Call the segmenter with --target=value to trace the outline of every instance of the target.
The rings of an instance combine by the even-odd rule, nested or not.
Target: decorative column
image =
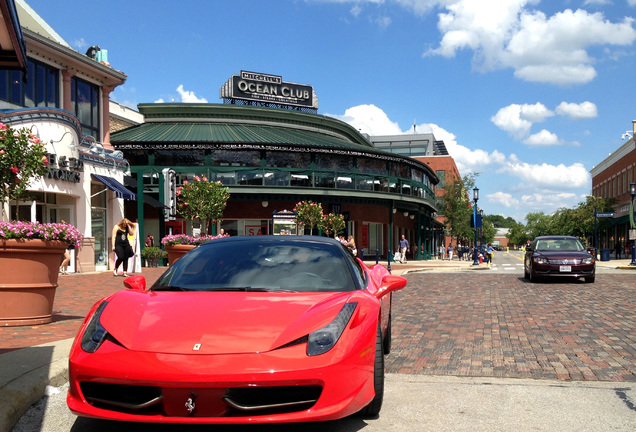
[[[101,141],[105,148],[112,150],[115,150],[110,143],[110,128],[109,105],[109,98],[110,94],[114,89],[114,87],[102,87],[101,89],[102,101],[101,105],[102,119],[102,123],[101,127],[102,133],[102,139]]]
[[[65,68],[62,72],[62,79],[63,83],[62,88],[62,98],[63,96],[62,105],[63,109],[72,113],[75,114],[75,111],[72,106],[71,87],[71,80],[76,74],[72,71]]]

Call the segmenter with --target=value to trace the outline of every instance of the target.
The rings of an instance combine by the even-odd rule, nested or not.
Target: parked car
[[[584,278],[586,282],[595,282],[595,257],[593,248],[586,249],[576,237],[568,236],[541,236],[536,238],[525,248],[524,271],[524,277],[532,282],[540,278],[565,277]]]
[[[338,419],[359,412],[369,416],[378,416],[382,404],[384,380],[384,356],[391,348],[391,293],[406,286],[406,279],[392,275],[381,265],[369,267],[354,257],[339,241],[315,236],[255,236],[217,239],[198,246],[178,260],[147,290],[144,276],[136,275],[123,280],[128,288],[106,297],[95,304],[79,331],[70,353],[68,406],[76,415],[123,421],[174,423],[256,423],[317,421]]]

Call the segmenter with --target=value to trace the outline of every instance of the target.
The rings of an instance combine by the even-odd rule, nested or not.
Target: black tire
[[[383,403],[384,385],[385,376],[384,365],[383,344],[380,319],[378,317],[378,325],[376,339],[376,343],[374,367],[374,384],[375,396],[371,402],[364,408],[361,411],[362,416],[366,418],[374,418],[378,417]]]
[[[535,283],[537,283],[539,280],[538,276],[534,275],[534,274],[531,268],[529,270],[529,281]]]
[[[392,336],[391,332],[392,324],[392,317],[390,313],[389,315],[389,319],[387,328],[383,341],[383,349],[384,355],[388,355],[390,353],[392,344]]]
[[[595,281],[595,276],[590,276],[592,277],[586,277],[584,278],[586,283],[594,283]]]
[[[524,279],[528,280],[530,277],[529,273],[528,272],[525,268],[524,266]]]

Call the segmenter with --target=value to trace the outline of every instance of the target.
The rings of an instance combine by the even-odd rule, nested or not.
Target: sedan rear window
[[[584,251],[585,249],[581,243],[576,239],[544,239],[542,240],[538,240],[535,249],[538,251],[553,251],[557,252],[564,251]]]
[[[153,286],[153,290],[198,291],[274,291],[297,292],[332,292],[351,291],[356,289],[349,263],[343,250],[337,245],[296,241],[254,242],[242,241],[212,243],[196,248],[176,262]]]

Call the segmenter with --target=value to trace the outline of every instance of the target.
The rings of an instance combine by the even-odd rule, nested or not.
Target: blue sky
[[[418,132],[433,132],[437,139],[443,139],[461,174],[478,173],[479,205],[488,214],[497,214],[523,221],[527,212],[552,212],[562,207],[575,207],[592,190],[589,170],[626,142],[620,137],[631,128],[636,115],[636,0],[247,0],[217,1],[111,0],[104,2],[77,0],[26,0],[29,5],[72,47],[83,53],[93,44],[107,50],[110,66],[127,74],[127,82],[112,93],[111,100],[134,108],[137,104],[161,101],[220,103],[219,89],[230,76],[242,70],[281,75],[285,81],[313,85],[319,100],[319,114],[334,116],[372,135],[412,133],[414,123]]]

